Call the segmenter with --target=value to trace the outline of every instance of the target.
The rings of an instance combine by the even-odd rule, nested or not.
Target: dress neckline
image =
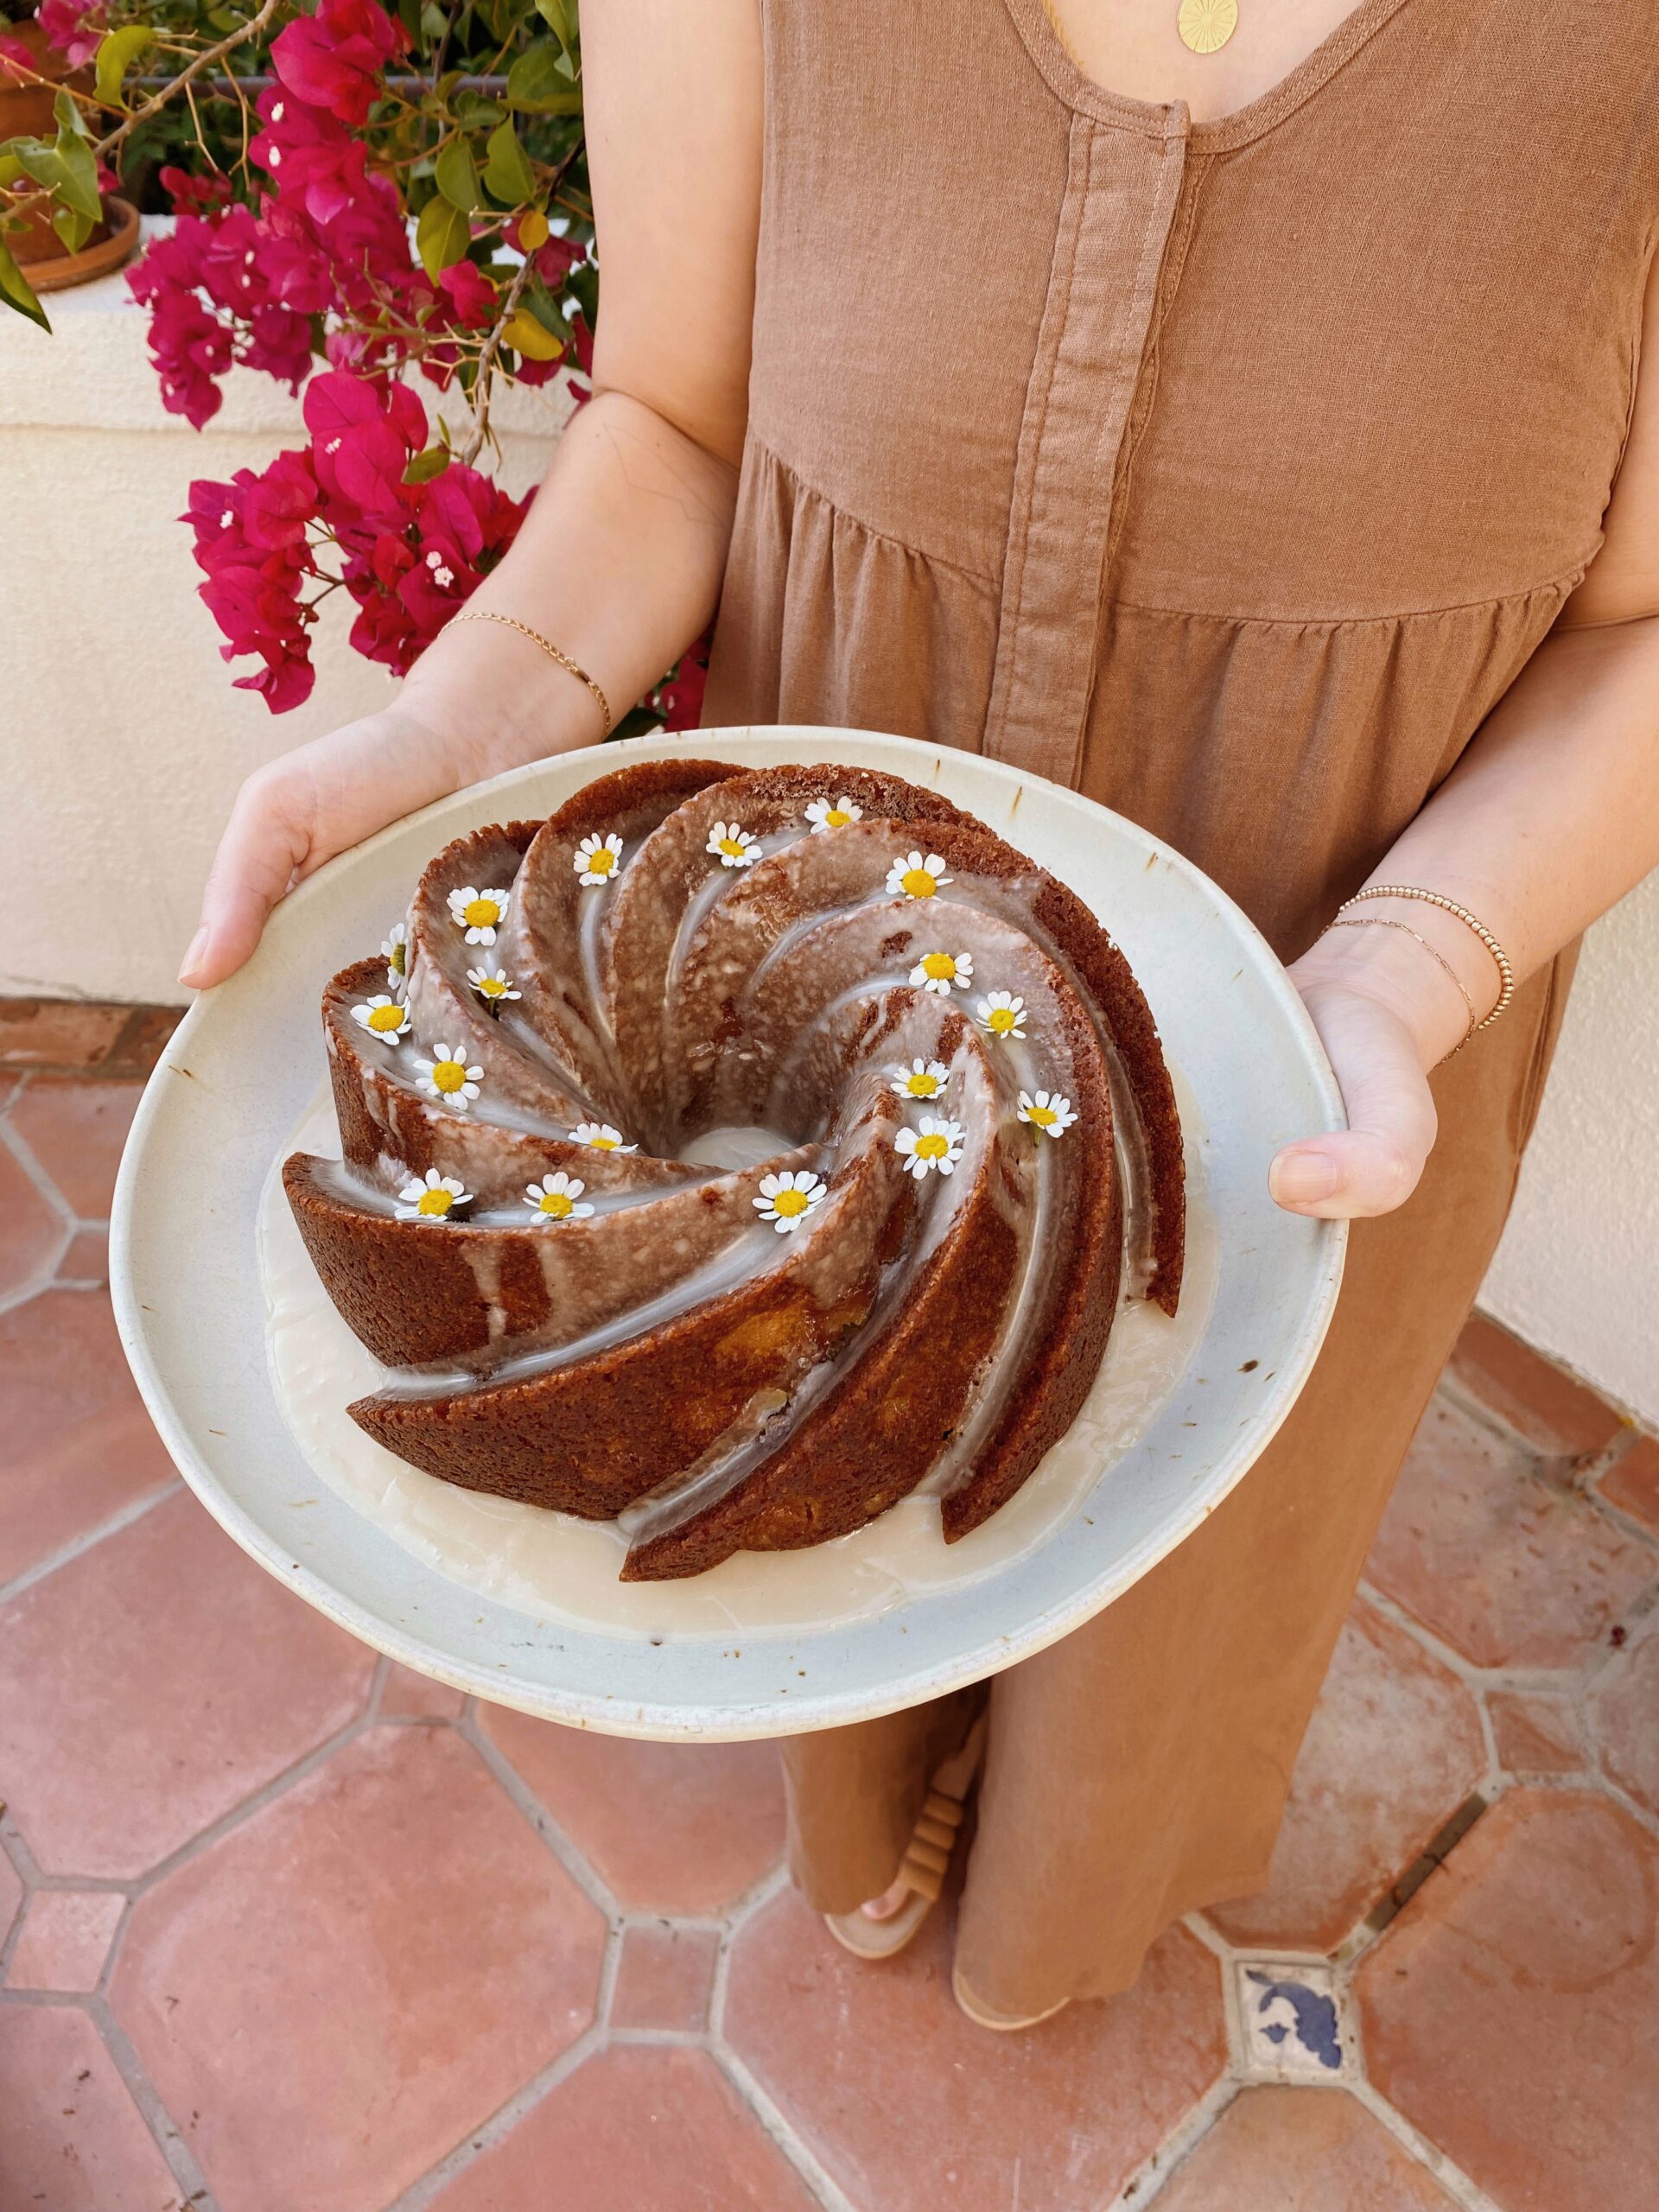
[[[1094,119],[1160,138],[1186,138],[1194,148],[1211,152],[1227,151],[1262,135],[1317,92],[1408,1],[1363,0],[1274,87],[1238,110],[1209,121],[1193,124],[1185,101],[1149,102],[1114,92],[1087,76],[1075,61],[1041,0],[1005,0],[1030,58],[1057,95],[1067,105]]]

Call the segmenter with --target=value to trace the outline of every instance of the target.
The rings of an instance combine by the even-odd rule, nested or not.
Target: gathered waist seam
[[[946,569],[982,588],[995,598],[998,588],[997,579],[990,573],[977,571],[938,552],[915,544],[879,527],[815,483],[766,439],[751,429],[747,435],[747,446],[766,457],[803,490],[868,537],[938,568]]]
[[[1169,607],[1109,595],[1106,607],[1231,627],[1344,630],[1432,620],[1442,617],[1516,605],[1557,592],[1569,594],[1585,576],[1592,556],[1588,554],[1557,575],[1508,593],[1496,594],[1429,607],[1391,610],[1372,614],[1344,614],[1324,616],[1265,616]]]

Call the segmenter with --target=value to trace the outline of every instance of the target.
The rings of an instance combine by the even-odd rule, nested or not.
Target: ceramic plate
[[[184,1477],[236,1541],[313,1605],[391,1657],[473,1693],[561,1721],[630,1736],[728,1739],[789,1732],[887,1713],[1001,1669],[1048,1644],[1111,1602],[1191,1531],[1245,1473],[1292,1406],[1324,1337],[1341,1275],[1344,1229],[1283,1214],[1267,1198],[1265,1166],[1281,1141],[1342,1123],[1338,1089],[1310,1022],[1279,961],[1236,906],[1194,867],[1133,824],[1070,791],[988,759],[859,731],[801,727],[641,740],[572,753],[499,777],[401,821],[321,871],[278,909],[250,966],[194,1006],[173,1039],[143,1097],[123,1162],[112,1218],[111,1281],[123,1341],[149,1411]],[[449,840],[493,820],[544,817],[599,772],[691,748],[750,766],[824,761],[888,770],[942,791],[1056,874],[1090,903],[1125,950],[1148,996],[1190,1108],[1189,1157],[1212,1229],[1212,1290],[1189,1357],[1151,1425],[1043,1541],[968,1586],[935,1588],[841,1625],[664,1642],[542,1620],[484,1595],[410,1551],[316,1478],[280,1416],[270,1370],[255,1227],[261,1189],[324,1068],[317,1005],[325,978],[378,942],[429,859]]]

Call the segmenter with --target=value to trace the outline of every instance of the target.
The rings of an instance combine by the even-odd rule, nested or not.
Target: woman
[[[1181,848],[1237,898],[1287,961],[1332,1054],[1351,1127],[1290,1144],[1262,1168],[1281,1205],[1358,1221],[1332,1336],[1292,1420],[1242,1486],[1179,1551],[1085,1628],[975,1694],[786,1745],[794,1875],[818,1907],[880,1927],[932,1770],[989,1707],[978,1821],[958,1926],[957,1994],[976,2018],[1007,2027],[1123,1986],[1173,1916],[1262,1886],[1295,1753],[1392,1478],[1497,1240],[1559,1026],[1578,934],[1659,857],[1659,367],[1637,373],[1659,204],[1659,111],[1648,0],[1246,0],[1224,45],[1194,52],[1158,0],[590,0],[584,12],[591,156],[606,288],[593,403],[572,425],[516,549],[473,602],[555,643],[619,703],[638,696],[719,607],[707,721],[849,722],[969,747],[1072,783]],[[594,696],[533,639],[490,619],[450,629],[385,710],[259,772],[236,803],[182,980],[206,986],[232,972],[289,884],[394,816],[514,763],[601,737]],[[1187,34],[1224,27],[1227,0],[1188,0]]]

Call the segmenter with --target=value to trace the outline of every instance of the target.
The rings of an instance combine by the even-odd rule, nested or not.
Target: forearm
[[[1442,785],[1372,872],[1369,882],[1410,884],[1442,893],[1477,914],[1505,947],[1518,981],[1533,973],[1659,863],[1659,616],[1595,628],[1560,628],[1545,642]],[[1363,975],[1393,1000],[1415,1036],[1426,1067],[1452,1050],[1468,1026],[1469,1008],[1452,982],[1402,931],[1364,928],[1331,931],[1298,966],[1299,979]],[[1420,901],[1367,899],[1356,916],[1402,922],[1426,939],[1451,967],[1478,1016],[1497,1000],[1499,971],[1478,940],[1457,917]]]
[[[571,421],[513,548],[468,602],[469,611],[507,614],[550,639],[595,679],[618,721],[703,630],[717,601],[735,508],[736,472],[647,407],[621,391],[601,391]],[[499,622],[464,622],[442,632],[406,680],[403,702],[413,715],[465,732],[469,774],[482,776],[537,757],[595,742],[607,734],[594,696],[529,639]]]

